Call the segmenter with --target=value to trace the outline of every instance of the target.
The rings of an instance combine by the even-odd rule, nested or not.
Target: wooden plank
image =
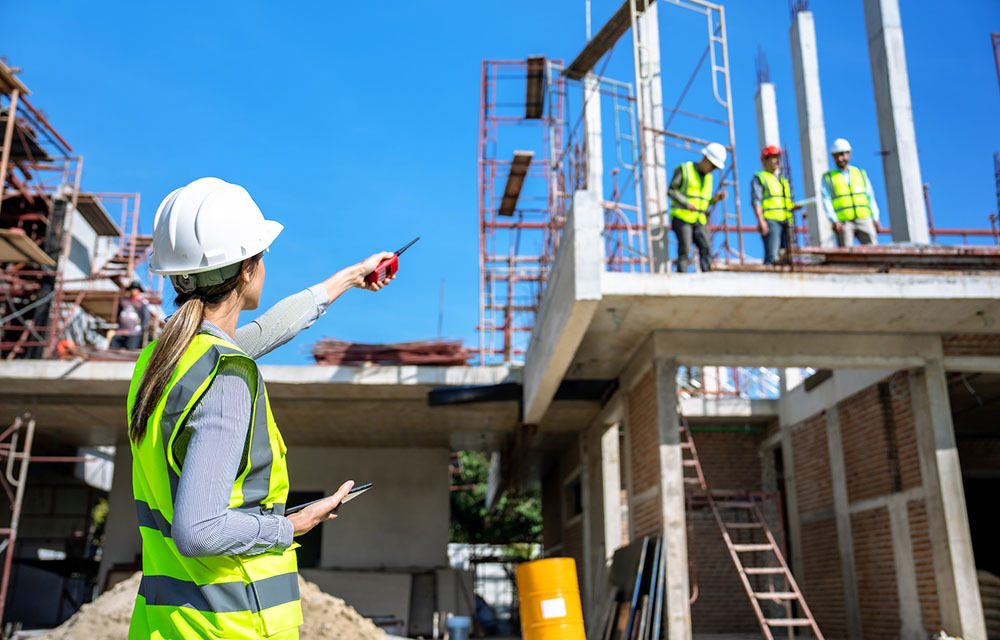
[[[55,261],[44,252],[34,241],[18,230],[14,229],[0,229],[0,239],[2,243],[0,247],[0,261],[9,262],[32,262],[44,267],[52,267],[56,265]]]
[[[587,44],[584,48],[564,71],[564,75],[575,80],[582,79],[608,51],[610,51],[621,37],[631,27],[631,19],[628,1],[626,0],[610,19]],[[635,0],[638,13],[644,12],[650,0]]]

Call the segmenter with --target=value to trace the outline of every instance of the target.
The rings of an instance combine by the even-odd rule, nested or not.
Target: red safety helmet
[[[761,152],[760,156],[762,161],[765,157],[773,156],[781,156],[782,152],[777,146],[773,145],[767,145]]]

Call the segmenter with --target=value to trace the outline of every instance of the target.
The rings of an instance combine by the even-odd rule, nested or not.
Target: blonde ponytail
[[[172,315],[158,339],[140,382],[130,418],[129,437],[133,442],[138,443],[145,433],[146,425],[166,387],[174,369],[201,327],[205,302],[200,297],[191,297]]]
[[[178,292],[176,303],[179,307],[166,324],[157,341],[152,354],[142,375],[129,419],[129,438],[137,445],[145,433],[147,424],[162,396],[178,363],[201,328],[206,304],[213,305],[222,302],[231,292],[240,288],[242,272],[247,271],[252,275],[262,256],[258,254],[252,258],[244,260],[239,271],[233,276],[220,284],[200,288],[192,292]]]

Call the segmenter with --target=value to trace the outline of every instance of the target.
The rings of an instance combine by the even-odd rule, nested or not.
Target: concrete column
[[[132,458],[129,443],[126,441],[118,443],[115,454],[112,486],[108,499],[108,512],[104,538],[103,551],[98,575],[97,588],[100,593],[104,588],[109,570],[114,564],[134,562],[141,553],[141,541],[132,486]]]
[[[971,541],[960,465],[952,420],[944,368],[940,360],[929,360],[922,373],[911,376],[911,392],[929,526],[932,544],[939,604],[944,630],[950,635],[972,640],[987,640],[986,631]]]
[[[586,158],[586,189],[596,194],[599,201],[603,201],[603,157],[602,142],[600,82],[594,74],[587,74],[583,80],[584,120],[584,127]]]
[[[669,244],[670,222],[668,213],[669,207],[667,195],[668,179],[665,146],[662,135],[652,132],[649,128],[662,130],[664,125],[658,22],[658,3],[652,1],[638,18],[638,38],[640,45],[640,60],[635,69],[637,91],[641,92],[642,107],[638,114],[642,163],[642,180],[644,208],[648,221],[654,272],[669,272]]]
[[[606,429],[600,437],[602,468],[605,556],[605,560],[611,560],[615,550],[621,546],[621,478],[619,430],[619,426],[617,422]]]
[[[757,119],[758,146],[762,149],[770,144],[780,148],[780,139],[775,87],[773,83],[767,82],[761,82],[758,86],[755,96],[755,103]]]
[[[922,179],[919,164],[898,0],[863,0],[865,18],[883,164],[893,241],[926,244],[930,242],[927,216],[922,191]]]
[[[792,425],[782,420],[779,426],[780,442],[785,492],[784,496],[788,521],[787,522],[790,551],[788,560],[795,578],[800,584],[804,582],[802,541],[801,534],[801,524],[797,499],[797,488],[795,475],[794,456],[792,438]],[[779,408],[791,401],[787,394],[782,394],[779,398]],[[782,408],[779,414],[785,416],[787,411]]]
[[[849,640],[859,640],[863,638],[858,590],[856,578],[850,510],[846,482],[847,480],[839,420],[836,403],[825,411],[826,430],[838,543],[838,551],[840,557],[844,588],[847,632]]]
[[[813,16],[810,11],[801,11],[794,17],[790,32],[791,48],[801,152],[802,156],[804,192],[807,198],[818,197],[821,191],[821,178],[828,169],[827,147],[820,88],[817,48]],[[807,206],[810,244],[821,246],[833,246],[835,240],[832,228],[819,202]]]
[[[893,552],[899,607],[900,631],[898,636],[899,640],[923,640],[927,637],[922,622],[922,614],[914,560],[906,497],[902,494],[896,494],[890,497],[888,505]]]
[[[690,595],[687,541],[685,490],[683,479],[682,452],[680,439],[676,379],[678,368],[676,361],[657,357],[654,362],[659,437],[662,532],[665,543],[665,599],[664,616],[668,640],[692,640],[692,631],[689,599]]]

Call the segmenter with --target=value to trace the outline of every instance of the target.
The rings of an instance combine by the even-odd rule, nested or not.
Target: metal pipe
[[[10,154],[10,149],[13,139],[13,133],[20,91],[15,87],[11,93],[6,125],[4,134],[2,154],[0,152],[0,207],[2,207],[2,196],[6,190],[7,172]]]

